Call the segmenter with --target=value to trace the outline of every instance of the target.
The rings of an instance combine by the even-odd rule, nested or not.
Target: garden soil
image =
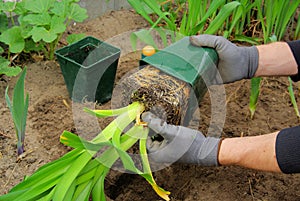
[[[59,66],[56,62],[42,61],[27,61],[28,70],[26,81],[26,89],[30,95],[30,104],[26,130],[26,137],[25,142],[26,154],[20,161],[16,162],[16,141],[14,127],[10,114],[4,99],[5,88],[9,85],[10,93],[17,79],[4,77],[0,82],[0,174],[0,194],[6,193],[15,185],[22,181],[25,176],[30,174],[46,163],[54,160],[71,150],[59,142],[59,137],[64,130],[76,132],[81,129],[93,133],[97,132],[97,127],[85,120],[85,115],[80,115],[82,119],[82,128],[75,126],[72,109],[72,103],[69,98]],[[239,167],[202,167],[193,165],[175,164],[153,173],[158,184],[171,192],[171,200],[182,201],[202,200],[211,201],[219,200],[226,201],[238,200],[291,201],[300,200],[300,175],[288,175],[273,173],[269,173],[246,169]],[[299,121],[290,102],[288,91],[288,82],[286,78],[265,78],[262,83],[261,92],[257,107],[257,111],[253,120],[250,119],[248,110],[249,94],[249,81],[247,80],[225,85],[226,93],[226,120],[222,133],[223,137],[237,137],[261,135],[277,131],[284,128],[298,125]],[[67,33],[78,33],[83,32],[103,40],[124,32],[148,26],[146,22],[132,11],[112,11],[101,17],[79,24],[73,25]],[[113,170],[105,180],[107,199],[117,201],[150,201],[161,200],[155,193],[147,182],[139,176],[120,172]],[[117,81],[127,72],[138,67],[140,52],[124,54],[120,59],[117,74]],[[211,102],[208,92],[199,106],[200,110],[199,130],[206,134],[210,121],[210,110]],[[298,85],[294,84],[296,98],[300,104]],[[111,108],[111,103],[109,102],[97,107],[102,108]],[[107,125],[108,120],[100,121],[101,127]],[[40,58],[37,54],[34,58]]]

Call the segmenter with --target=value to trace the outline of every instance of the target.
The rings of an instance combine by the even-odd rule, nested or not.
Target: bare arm
[[[219,152],[218,160],[221,165],[236,165],[248,168],[265,171],[276,172],[281,172],[277,162],[276,156],[275,145],[276,139],[278,132],[270,134],[250,137],[232,138],[227,138],[222,141]]]
[[[284,42],[276,42],[267,45],[263,45],[257,46],[257,47],[259,54],[258,68],[255,74],[255,77],[264,76],[286,76],[293,75],[297,74],[298,71],[297,66],[298,68],[296,61],[290,48],[288,44]]]

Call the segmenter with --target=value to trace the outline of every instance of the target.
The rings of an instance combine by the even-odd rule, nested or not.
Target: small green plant
[[[79,0],[25,0],[18,2],[0,2],[0,8],[4,12],[11,13],[2,25],[0,21],[0,31],[2,30],[0,37],[0,42],[1,42],[9,46],[7,59],[10,59],[10,53],[18,54],[22,52],[43,51],[46,58],[51,60],[54,59],[54,52],[66,28],[72,21],[81,22],[87,18],[87,11],[78,5]],[[16,14],[18,17],[18,24],[13,20],[12,13]],[[8,27],[9,18],[12,26]],[[7,24],[6,29],[2,28]],[[5,19],[4,15],[0,17]]]
[[[292,104],[294,108],[296,115],[298,118],[299,120],[300,118],[300,116],[298,107],[294,93],[293,87],[293,83],[290,77],[288,77],[289,85],[288,89]]]
[[[123,164],[124,168],[145,178],[159,196],[165,200],[169,200],[168,192],[159,187],[153,178],[148,160],[146,148],[146,141],[149,130],[140,121],[140,115],[144,110],[143,103],[135,102],[126,107],[114,110],[91,110],[86,108],[85,111],[100,118],[112,116],[116,117],[101,133],[92,140],[88,141],[68,131],[64,131],[60,138],[62,143],[73,148],[73,150],[57,160],[49,163],[43,166],[25,180],[11,189],[9,193],[0,197],[0,201],[9,200],[84,200],[105,200],[104,187],[104,180],[110,169],[117,159],[120,158]],[[138,169],[130,156],[126,151],[139,141],[142,170]],[[122,133],[135,119],[136,121],[127,132]],[[99,152],[102,148],[106,148],[104,152]]]
[[[260,88],[261,78],[259,77],[255,77],[257,78],[252,78],[251,80],[250,99],[249,104],[250,116],[252,120],[253,118],[255,113],[258,100],[258,99],[260,92]]]
[[[17,152],[18,156],[21,156],[24,152],[24,146],[25,134],[26,122],[28,110],[29,98],[29,94],[27,93],[25,97],[25,88],[24,84],[26,73],[26,68],[24,68],[17,82],[13,91],[13,97],[12,102],[10,99],[8,93],[8,86],[6,89],[5,94],[6,102],[10,110],[13,120],[16,134],[17,138]]]

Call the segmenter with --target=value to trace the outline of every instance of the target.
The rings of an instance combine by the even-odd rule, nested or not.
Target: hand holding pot
[[[168,124],[164,121],[158,118],[150,112],[145,112],[142,116],[143,121],[147,122],[150,129],[161,136],[164,140],[159,141],[152,137],[149,137],[147,143],[147,148],[149,153],[149,157],[156,162],[163,163],[171,163],[175,162],[197,164],[205,166],[218,166],[218,154],[220,139],[218,138],[206,137],[199,131],[180,126],[176,126]]]
[[[255,46],[249,47],[241,47],[237,46],[226,39],[224,37],[204,34],[205,35],[191,36],[190,41],[192,45],[203,47],[209,47],[213,48],[217,51],[219,58],[218,68],[220,75],[222,79],[218,78],[215,82],[215,84],[220,84],[231,83],[243,79],[248,79],[253,78],[255,74],[258,67],[258,51]]]

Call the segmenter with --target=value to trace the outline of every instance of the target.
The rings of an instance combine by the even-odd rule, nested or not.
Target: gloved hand
[[[150,129],[164,138],[162,141],[158,141],[152,138],[154,137],[149,137],[147,141],[147,146],[149,158],[153,159],[155,162],[162,163],[172,163],[176,162],[185,163],[197,164],[205,166],[218,166],[218,155],[220,140],[220,138],[206,137],[199,131],[180,126],[176,126],[168,124],[151,113],[146,111],[142,116],[143,121],[147,122]]]
[[[231,83],[243,79],[248,79],[253,78],[255,74],[258,67],[258,51],[255,46],[249,47],[241,47],[237,46],[229,41],[223,37],[219,36],[210,35],[202,34],[204,35],[191,36],[190,39],[191,44],[197,46],[214,48],[217,52],[219,57],[218,69],[222,80],[218,77],[214,84],[220,84]]]

